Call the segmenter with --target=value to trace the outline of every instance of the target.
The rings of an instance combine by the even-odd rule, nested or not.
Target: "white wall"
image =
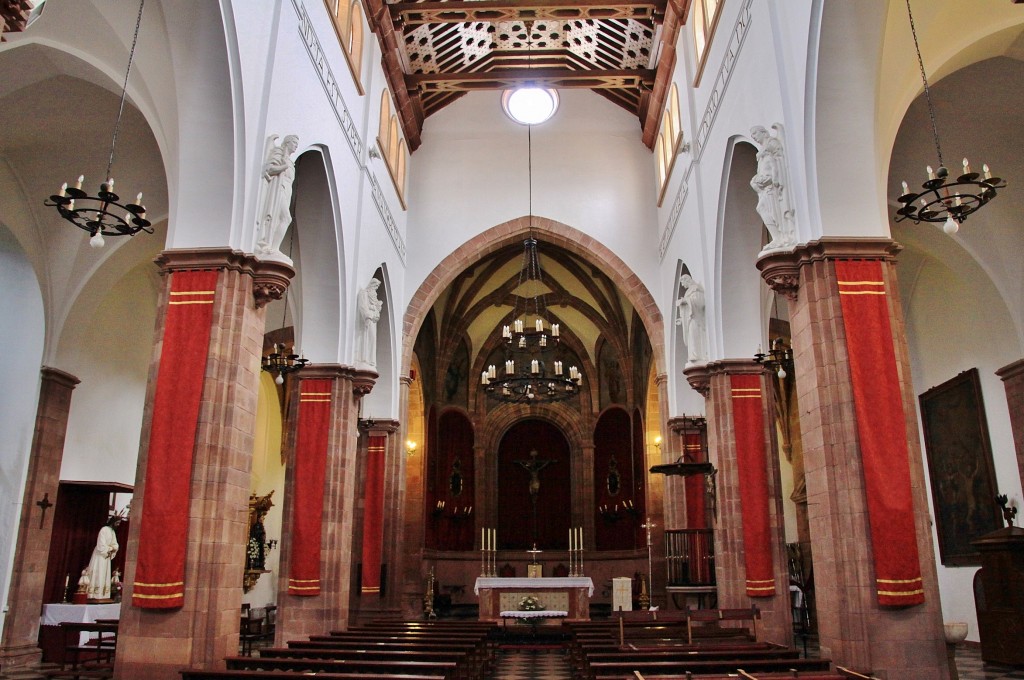
[[[652,154],[642,143],[637,118],[590,91],[568,90],[560,92],[561,105],[552,120],[533,127],[533,214],[564,223],[589,235],[611,249],[639,276],[650,290],[657,290],[656,251],[652,246],[656,237],[655,184]],[[416,154],[417,172],[412,176],[409,231],[409,251],[416,254],[409,262],[406,296],[411,295],[444,257],[477,234],[496,225],[529,214],[527,128],[510,120],[501,109],[499,92],[470,93],[431,116],[424,126],[423,145]]]
[[[0,288],[5,292],[0,297],[0,346],[5,347],[4,389],[0,391],[0,473],[0,583],[2,602],[0,613],[0,631],[7,611],[11,570],[28,460],[33,437],[39,389],[39,374],[43,345],[43,303],[35,275],[23,251],[6,227],[0,224]]]

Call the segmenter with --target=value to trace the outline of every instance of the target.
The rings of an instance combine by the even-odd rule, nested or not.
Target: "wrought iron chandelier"
[[[924,182],[920,193],[910,191],[906,181],[902,181],[902,191],[897,200],[903,205],[896,212],[895,223],[909,218],[916,224],[922,222],[943,222],[943,231],[950,235],[956,233],[967,216],[975,212],[996,196],[996,189],[1005,188],[1007,184],[1001,178],[993,176],[987,164],[982,164],[982,173],[973,172],[967,158],[962,160],[962,174],[953,179],[943,161],[934,108],[919,46],[909,0],[907,0],[907,9],[916,53],[924,89],[939,166],[936,170],[927,165],[928,179]]]
[[[770,348],[767,353],[763,352],[760,346],[754,357],[755,362],[775,371],[780,379],[784,379],[788,376],[787,369],[792,372],[793,368],[793,362],[792,349],[786,346],[781,337],[776,337],[771,343]]]
[[[294,343],[290,352],[286,351],[286,346],[283,342],[274,344],[272,352],[263,356],[261,362],[261,370],[277,374],[274,382],[278,385],[284,384],[284,375],[300,370],[310,362],[303,354],[299,353]],[[291,258],[294,244],[295,232],[294,226],[289,232],[288,256]],[[282,317],[281,328],[285,327],[287,316],[287,301],[285,297],[282,301]]]
[[[538,241],[531,236],[524,241],[523,265],[519,277],[517,290],[532,289],[532,297],[517,297],[510,324],[501,327],[505,350],[505,362],[501,372],[493,363],[482,374],[481,383],[486,393],[499,401],[511,403],[549,403],[565,400],[578,394],[584,378],[575,365],[566,367],[563,361],[555,356],[561,340],[560,323],[546,323],[547,314],[543,292],[543,274],[538,255]]]
[[[142,201],[142,192],[138,193],[134,203],[122,203],[119,195],[114,192],[113,166],[115,146],[125,104],[127,83],[133,62],[145,0],[141,0],[113,133],[107,169],[96,196],[92,196],[82,189],[84,175],[79,176],[74,186],[64,183],[57,194],[51,195],[44,205],[56,208],[60,216],[77,227],[90,233],[89,244],[97,249],[104,245],[103,236],[131,236],[141,231],[153,233],[151,222],[146,219],[146,209]]]

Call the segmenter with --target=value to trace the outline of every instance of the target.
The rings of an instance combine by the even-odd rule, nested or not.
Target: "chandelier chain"
[[[935,113],[933,103],[931,98],[930,89],[918,41],[915,24],[911,9],[910,0],[906,0],[910,25],[917,59],[924,88],[924,92],[926,99],[934,141],[940,166],[944,166]]]
[[[107,178],[111,177],[111,172],[114,160],[115,148],[125,103],[127,86],[130,73],[133,63],[135,51],[139,33],[145,0],[140,0],[140,2],[134,34],[129,54],[128,64],[123,84],[119,106],[112,137],[111,149],[105,176]]]

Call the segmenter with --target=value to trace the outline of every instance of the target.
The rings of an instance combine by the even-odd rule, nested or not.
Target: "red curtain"
[[[184,271],[172,273],[161,354],[155,391],[139,540],[139,550],[132,597],[133,605],[143,608],[176,608],[184,605],[185,558],[189,517],[190,489],[195,439],[208,354],[215,293],[218,276],[217,271]]]
[[[362,543],[362,561],[361,594],[381,594],[381,562],[383,538],[384,500],[384,474],[386,458],[386,436],[370,436],[367,450]]]
[[[572,496],[569,446],[562,432],[555,426],[545,421],[530,419],[516,423],[506,432],[499,446],[498,480],[498,525],[497,537],[499,549],[527,549],[533,543],[533,510],[529,490],[530,474],[519,461],[531,461],[530,450],[538,451],[537,459],[553,461],[539,472],[540,487],[537,499],[537,543],[539,548],[565,550],[568,546]]]
[[[430,453],[430,471],[431,477],[426,497],[426,517],[435,538],[434,547],[444,550],[474,550],[475,486],[474,435],[473,425],[467,416],[459,410],[445,410],[438,420],[436,444]]]
[[[703,529],[707,528],[705,497],[705,479],[703,475],[691,475],[684,478],[685,489],[687,528],[694,529]],[[706,462],[702,445],[702,437],[700,432],[688,432],[683,435],[684,457],[685,462],[699,463]]]
[[[877,261],[837,261],[835,265],[847,344],[872,543],[878,601],[880,605],[905,606],[922,603],[924,599],[913,511],[905,418],[893,344],[886,287],[882,275],[882,264]]]
[[[763,399],[760,375],[731,375],[731,393],[737,455],[747,596],[753,597],[769,597],[776,594],[772,560],[765,441]]]
[[[316,596],[320,594],[320,578],[323,504],[327,450],[329,437],[333,381],[325,379],[309,379],[300,381],[300,389],[294,467],[293,506],[290,571],[288,583],[288,594],[300,596]]]
[[[642,503],[632,495],[633,481],[631,446],[631,419],[626,411],[616,406],[606,410],[599,418],[594,431],[594,514],[596,549],[601,550],[629,550],[635,547],[637,526],[643,522],[637,520],[642,510]],[[618,474],[617,487],[609,489],[609,478],[613,470]]]

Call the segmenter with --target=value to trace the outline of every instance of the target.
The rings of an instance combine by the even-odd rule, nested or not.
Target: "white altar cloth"
[[[588,588],[588,596],[593,596],[594,586],[591,577],[561,577],[527,578],[477,577],[473,592],[479,596],[481,589],[493,589],[497,588],[510,589],[520,588],[527,589],[550,588]]]
[[[530,619],[535,618],[563,618],[568,616],[568,611],[562,610],[508,610],[499,612],[502,618]]]
[[[43,626],[57,626],[62,623],[91,623],[101,619],[119,619],[121,603],[93,604],[82,605],[53,603],[55,604],[43,604],[43,612],[39,623]],[[87,643],[90,638],[90,633],[81,632],[79,644],[83,645]]]

